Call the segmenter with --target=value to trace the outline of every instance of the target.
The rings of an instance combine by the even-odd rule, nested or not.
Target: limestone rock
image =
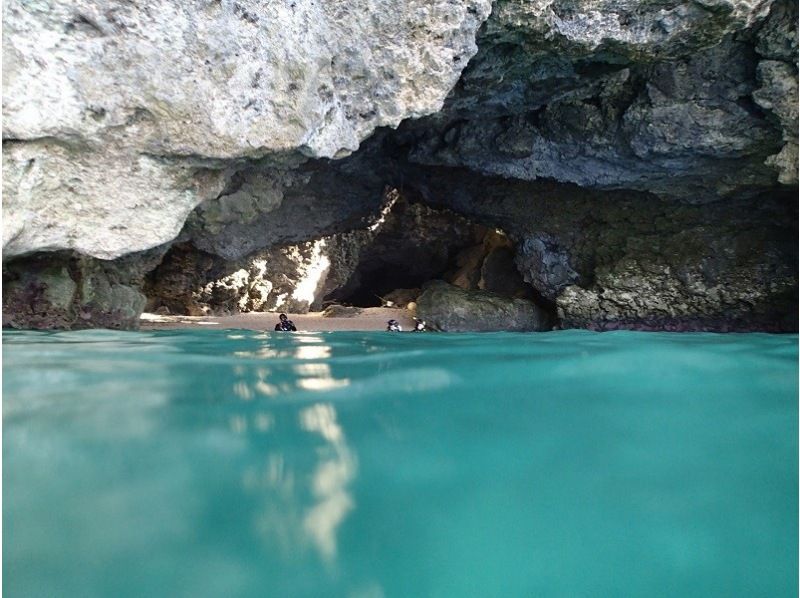
[[[296,0],[266,3],[255,0],[158,0],[144,4],[113,0],[12,0],[4,4],[4,243],[8,280],[9,315],[32,324],[74,326],[84,312],[87,324],[128,323],[139,299],[119,286],[136,290],[143,266],[125,262],[127,254],[179,239],[147,287],[152,299],[179,313],[321,307],[324,298],[352,303],[360,288],[373,297],[440,276],[464,287],[524,295],[528,286],[571,327],[614,327],[787,330],[796,327],[797,267],[797,3],[793,0],[650,0],[495,0],[489,20],[489,0]],[[480,228],[502,228],[514,243],[488,250],[473,233]],[[404,201],[391,210],[385,187],[401,189]],[[33,312],[24,300],[35,296]]]
[[[459,249],[474,242],[484,229],[457,215],[418,204],[410,204],[395,190],[388,190],[383,197],[383,208],[365,228],[323,237],[312,242],[280,244],[238,258],[238,251],[205,251],[205,245],[197,247],[196,242],[175,244],[162,263],[148,278],[146,292],[151,301],[148,309],[153,310],[164,304],[174,313],[229,313],[282,310],[298,313],[321,309],[324,301],[342,301],[352,298],[362,285],[369,285],[368,296],[354,298],[377,302],[394,287],[384,288],[380,286],[406,282],[420,284],[444,272]],[[289,235],[314,222],[300,212],[282,222]],[[416,298],[418,291],[406,298],[405,304]],[[233,255],[232,260],[218,254]]]
[[[238,260],[257,251],[276,246],[293,244],[365,227],[374,221],[384,202],[385,181],[373,170],[372,162],[360,155],[337,161],[313,161],[293,168],[288,166],[278,169],[262,163],[253,164],[237,172],[219,198],[203,203],[190,215],[181,237],[204,251],[218,255],[227,260]]]
[[[74,249],[105,259],[161,244],[177,234],[188,211],[222,187],[238,159],[271,157],[276,166],[303,157],[340,157],[354,150],[377,127],[395,127],[404,119],[436,112],[476,49],[475,33],[490,12],[490,0],[409,0],[402,2],[354,0],[263,2],[259,0],[156,0],[142,5],[121,0],[47,0],[35,3],[11,0],[3,5],[3,138],[19,144],[4,162],[4,199],[6,257],[38,250]],[[210,189],[205,182],[205,168],[217,171]]]
[[[531,301],[504,297],[487,291],[471,291],[458,288],[443,281],[432,281],[424,289],[417,301],[416,316],[425,321],[430,329],[453,332],[514,331],[539,331],[550,330],[552,326],[548,313]]]
[[[769,60],[764,60],[759,63],[757,72],[761,87],[753,93],[753,97],[758,105],[774,114],[780,120],[784,145],[779,153],[767,159],[767,163],[776,166],[779,170],[779,181],[784,185],[798,184],[798,83],[797,66],[789,63]]]
[[[331,271],[338,277],[335,284],[328,284],[328,298],[360,305],[380,305],[382,299],[397,288],[417,288],[423,283],[446,273],[460,250],[475,243],[485,232],[484,228],[454,213],[444,210],[436,210],[417,202],[411,202],[397,192],[389,193],[380,218],[367,229],[334,237],[328,251],[332,264]]]
[[[148,309],[153,311],[164,305],[173,313],[191,315],[219,315],[256,311],[285,311],[295,313],[307,313],[312,307],[319,308],[322,296],[321,288],[325,282],[330,263],[324,253],[325,239],[296,245],[274,247],[239,260],[228,261],[202,251],[189,244],[178,244],[171,249],[161,264],[148,276],[144,289],[148,299]]]
[[[39,250],[71,249],[103,259],[112,259],[132,252],[143,251],[172,240],[179,232],[187,216],[199,202],[217,196],[225,185],[223,172],[199,168],[188,163],[110,148],[96,150],[52,138],[3,144],[3,251],[6,258]]]
[[[410,288],[412,289],[399,288],[388,293],[383,297],[382,306],[387,307],[391,307],[408,308],[408,305],[414,303],[422,290],[418,288]]]
[[[500,231],[493,229],[487,229],[481,243],[463,250],[456,256],[457,270],[445,276],[445,281],[465,290],[484,290],[496,293],[507,297],[532,298],[532,288],[526,284],[515,264],[516,249],[513,241]]]
[[[532,285],[547,299],[554,300],[563,289],[579,280],[579,276],[570,266],[568,253],[560,246],[557,238],[545,232],[538,232],[524,237],[516,257],[516,262],[520,270],[525,273],[525,280]]]
[[[552,179],[598,189],[636,189],[690,201],[711,201],[730,194],[775,185],[778,171],[766,158],[780,151],[782,130],[754,106],[751,94],[760,87],[755,75],[753,32],[763,23],[771,5],[779,12],[789,0],[772,3],[726,2],[556,2],[498,2],[479,39],[479,51],[439,114],[404,126],[412,162],[466,167],[481,173],[525,180]],[[786,18],[772,27],[789,37],[797,24]]]

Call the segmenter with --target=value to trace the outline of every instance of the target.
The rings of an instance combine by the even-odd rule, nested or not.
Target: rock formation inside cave
[[[281,245],[252,253],[239,259],[229,260],[199,249],[190,242],[174,244],[158,266],[146,278],[144,286],[149,310],[191,315],[213,314],[218,315],[250,311],[283,310],[298,313],[320,309],[332,303],[360,307],[406,304],[414,300],[425,283],[440,278],[466,290],[486,290],[511,298],[533,298],[535,292],[523,279],[515,264],[515,244],[501,231],[477,224],[447,209],[435,209],[420,203],[411,203],[398,189],[386,188],[381,207],[361,228],[298,244]]]

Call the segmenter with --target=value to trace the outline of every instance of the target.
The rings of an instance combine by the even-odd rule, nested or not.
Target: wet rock
[[[465,290],[441,281],[433,281],[424,287],[423,292],[417,300],[416,313],[419,318],[425,321],[430,329],[455,332],[512,331],[543,331],[552,329],[552,320],[547,312],[529,300],[505,297],[486,291]]]
[[[420,190],[429,202],[439,202],[470,217],[499,226],[520,240],[517,264],[525,278],[542,297],[555,303],[564,326],[603,329],[607,326],[650,329],[680,329],[727,330],[797,330],[797,202],[789,191],[695,206],[642,194],[593,191],[549,183],[531,183],[476,175],[465,170],[448,168],[419,174]],[[493,199],[491,203],[480,202],[488,193]]]
[[[49,256],[45,259],[28,259],[24,265],[19,264],[5,268],[3,275],[3,326],[12,328],[53,329],[69,329],[76,320],[76,305],[77,285],[70,275],[67,263]]]
[[[140,291],[145,273],[154,267],[166,249],[159,248],[139,254],[132,254],[120,260],[106,261],[65,252],[40,254],[17,259],[4,264],[3,281],[3,326],[24,329],[71,329],[94,328],[137,329],[147,299]]]

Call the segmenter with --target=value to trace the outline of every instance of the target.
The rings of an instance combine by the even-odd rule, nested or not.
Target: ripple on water
[[[701,334],[563,331],[537,334],[398,334],[349,332],[282,334],[234,330],[184,330],[148,332],[3,332],[4,589],[9,595],[112,596],[171,595],[302,596],[791,596],[797,592],[797,335]]]

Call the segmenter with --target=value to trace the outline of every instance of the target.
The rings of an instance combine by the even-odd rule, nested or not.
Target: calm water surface
[[[130,333],[107,332],[3,332],[3,587],[7,597],[170,596],[339,596],[359,598],[445,596],[664,596],[779,597],[796,595],[798,523],[797,336],[559,332],[539,334],[440,335],[336,332],[287,334],[203,330]]]

